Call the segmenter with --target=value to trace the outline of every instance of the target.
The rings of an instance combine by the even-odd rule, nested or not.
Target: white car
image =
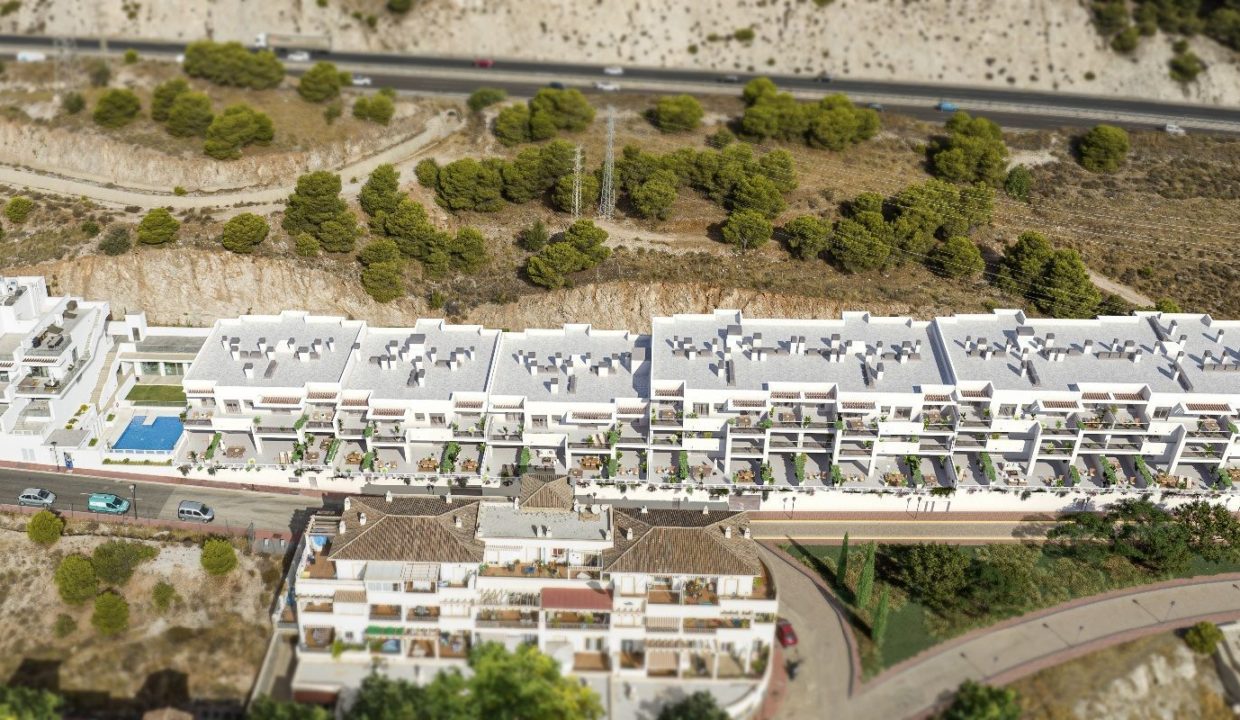
[[[1164,126],[1164,130],[1168,135],[1177,136],[1182,136],[1186,135],[1186,131],[1176,123],[1168,123]]]
[[[594,84],[594,87],[599,90],[605,92],[618,92],[621,88],[619,84],[614,82],[609,82],[599,81]]]
[[[291,62],[309,62],[311,59],[310,53],[305,51],[294,51],[287,54],[286,59]]]
[[[183,54],[177,54],[175,57],[175,61],[179,64],[183,64],[185,60],[185,55]]]
[[[20,63],[25,63],[42,62],[47,60],[47,56],[45,53],[32,51],[21,51],[16,54],[16,60]]]
[[[603,68],[603,74],[611,76],[622,76],[624,73],[624,68],[617,66],[611,66]]]
[[[45,507],[43,508],[51,507],[56,498],[55,494],[45,489],[31,487],[24,490],[18,497],[18,501],[20,506]]]
[[[352,78],[352,86],[372,86],[372,80],[369,76],[355,75]]]

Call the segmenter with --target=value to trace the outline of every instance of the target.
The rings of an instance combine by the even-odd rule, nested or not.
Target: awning
[[[612,594],[608,591],[583,588],[548,588],[541,591],[541,605],[543,609],[566,610],[591,610],[608,611],[613,608],[613,601]]]

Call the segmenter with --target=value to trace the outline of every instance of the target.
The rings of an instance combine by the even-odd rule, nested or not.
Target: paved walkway
[[[966,678],[1002,685],[1039,670],[1118,643],[1208,620],[1218,622],[1240,619],[1240,574],[1174,581],[1077,600],[968,633],[888,669],[859,687],[840,680],[861,673],[849,630],[824,596],[825,584],[809,570],[767,543],[763,553],[775,575],[781,599],[781,612],[792,619],[805,649],[808,631],[815,644],[822,644],[813,662],[806,662],[796,682],[810,699],[799,704],[792,693],[780,716],[786,718],[824,717],[830,720],[891,720],[923,717],[950,699],[952,692]],[[792,573],[799,574],[804,583],[787,578]],[[818,714],[807,714],[807,708],[819,710]]]

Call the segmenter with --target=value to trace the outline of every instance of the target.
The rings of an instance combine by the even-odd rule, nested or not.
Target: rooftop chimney
[[[392,502],[393,498],[393,494],[390,490],[386,492],[385,493],[385,501],[390,504]]]
[[[445,503],[449,505],[453,503],[453,496],[450,491],[444,496]]]
[[[648,514],[648,510],[647,506],[643,505],[640,509],[640,514],[644,514],[642,515]]]
[[[333,352],[335,349],[335,341],[334,337],[328,337],[325,342],[326,348],[328,352]]]
[[[747,539],[751,539],[751,532],[750,527],[747,525],[742,528],[742,534],[743,538]]]
[[[633,531],[631,527],[625,528],[625,539],[631,541],[633,538]]]
[[[731,539],[732,535],[732,528],[729,524],[729,526],[725,526],[724,531],[724,535],[726,539]]]
[[[255,371],[253,363],[245,363],[243,366],[243,373],[246,378],[255,378]]]
[[[548,538],[552,536],[552,532],[550,527],[544,525],[542,528],[543,536]]]
[[[351,507],[351,498],[346,497],[343,502],[343,507],[345,511],[349,511]]]
[[[358,517],[359,525],[364,527],[367,522],[367,517],[365,513],[361,512]]]
[[[346,522],[343,520],[341,520],[338,525],[338,534],[342,535],[346,534],[347,530]]]
[[[462,528],[462,520],[459,515],[454,517],[453,521],[454,527],[458,529]]]

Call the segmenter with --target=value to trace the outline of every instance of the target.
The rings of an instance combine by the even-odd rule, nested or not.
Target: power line
[[[603,220],[611,220],[613,216],[616,200],[614,184],[615,164],[614,152],[615,132],[615,106],[608,106],[607,133],[607,139],[598,213],[599,218]]]
[[[572,214],[574,221],[580,218],[581,211],[582,191],[582,149],[580,145],[575,146],[574,161],[572,205]]]

